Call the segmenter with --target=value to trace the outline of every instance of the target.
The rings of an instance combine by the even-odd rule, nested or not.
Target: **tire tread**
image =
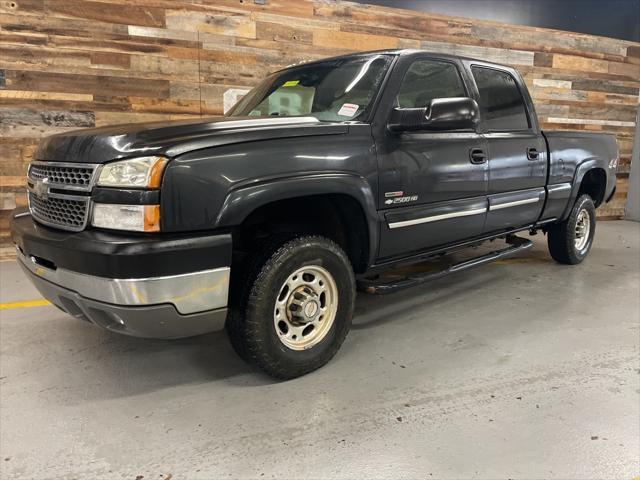
[[[321,236],[314,235],[294,236],[283,236],[271,238],[256,254],[241,279],[234,287],[240,289],[237,305],[233,307],[227,320],[227,331],[231,344],[240,357],[278,379],[290,379],[306,374],[326,364],[339,350],[349,330],[353,306],[349,308],[347,318],[328,349],[323,352],[321,356],[292,365],[284,361],[278,361],[269,349],[269,344],[263,337],[262,323],[264,319],[257,315],[251,315],[266,301],[271,292],[268,279],[273,272],[282,267],[283,262],[299,249],[309,245],[320,246],[340,258],[348,266],[349,280],[355,293],[355,281],[352,268],[348,258],[341,248],[333,241]]]
[[[548,246],[550,254],[554,260],[560,263],[574,265],[581,263],[588,253],[590,247],[584,255],[579,255],[576,251],[574,245],[574,228],[578,214],[584,207],[588,209],[592,219],[592,229],[590,235],[594,236],[595,230],[595,208],[593,201],[589,195],[583,193],[576,201],[571,211],[569,216],[565,221],[552,225],[548,232]]]

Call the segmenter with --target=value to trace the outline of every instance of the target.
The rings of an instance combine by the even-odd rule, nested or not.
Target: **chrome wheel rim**
[[[279,339],[284,345],[293,350],[304,350],[312,347],[322,341],[330,330],[335,320],[338,302],[338,294],[337,287],[332,275],[323,267],[315,265],[308,265],[300,268],[288,276],[278,292],[274,309],[274,326]]]
[[[576,250],[580,251],[584,250],[587,245],[589,238],[590,230],[590,226],[591,222],[589,214],[587,210],[583,209],[578,214],[575,229],[575,238],[574,242]]]

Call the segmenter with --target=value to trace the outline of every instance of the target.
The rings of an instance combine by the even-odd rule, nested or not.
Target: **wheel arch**
[[[603,203],[607,184],[607,177],[606,170],[599,166],[595,166],[590,168],[584,172],[579,182],[579,186],[577,196],[578,197],[583,194],[589,194],[594,202],[594,205],[597,207]]]
[[[228,193],[217,220],[217,227],[232,229],[235,245],[246,239],[239,238],[256,234],[250,229],[260,227],[293,231],[299,227],[301,232],[323,234],[336,241],[344,248],[358,274],[365,271],[374,261],[378,246],[378,225],[374,194],[368,182],[362,176],[341,173],[333,174],[306,175],[297,177],[280,178],[243,187]]]
[[[575,202],[578,197],[583,194],[589,194],[592,198],[596,207],[600,206],[604,201],[607,185],[607,172],[603,165],[605,164],[603,160],[598,158],[592,158],[584,161],[577,167],[574,178],[571,196],[562,217],[563,220],[568,217]]]

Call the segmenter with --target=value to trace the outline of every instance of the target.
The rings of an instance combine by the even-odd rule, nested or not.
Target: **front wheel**
[[[276,378],[287,379],[304,375],[326,364],[338,351],[350,328],[355,298],[355,280],[349,259],[340,247],[330,240],[319,236],[302,236],[291,240],[278,242],[264,249],[246,275],[244,285],[245,291],[240,297],[240,301],[227,320],[227,330],[233,347],[242,357]]]
[[[578,264],[584,260],[591,248],[595,232],[595,207],[593,201],[589,195],[582,195],[576,201],[568,218],[563,222],[553,225],[548,232],[548,245],[551,256],[558,262],[566,264]]]

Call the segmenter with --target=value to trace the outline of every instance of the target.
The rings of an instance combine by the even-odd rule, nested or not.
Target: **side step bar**
[[[384,279],[363,279],[358,281],[358,290],[371,294],[382,295],[392,293],[424,283],[433,280],[441,278],[450,274],[462,271],[506,257],[531,248],[533,244],[530,240],[521,238],[514,235],[509,235],[506,240],[508,247],[485,254],[450,266],[440,271],[410,275],[404,278],[385,282]]]

